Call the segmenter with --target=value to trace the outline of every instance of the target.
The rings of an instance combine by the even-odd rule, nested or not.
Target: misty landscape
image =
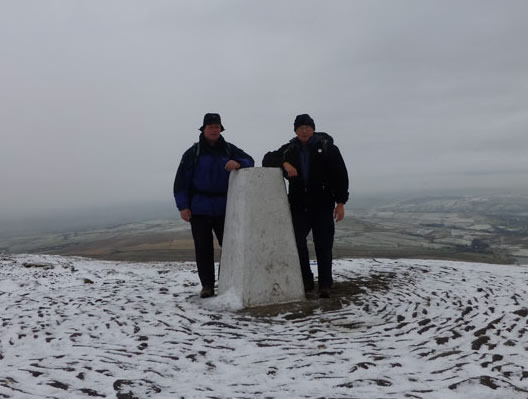
[[[334,252],[335,258],[400,258],[445,259],[504,264],[528,264],[528,196],[514,195],[475,196],[428,197],[402,200],[372,208],[348,208],[346,218],[336,225]],[[70,230],[17,234],[0,236],[0,251],[7,253],[35,253],[90,257],[105,260],[136,261],[194,261],[194,248],[189,224],[179,220],[175,207],[166,210],[166,214],[174,213],[172,217],[141,220],[126,223],[122,221],[107,225],[89,228],[78,227]],[[161,206],[157,216],[162,216],[165,211]],[[137,219],[140,212],[135,208]],[[98,218],[93,216],[92,221]]]
[[[65,218],[45,233],[46,221],[21,223],[17,234],[4,229],[0,243],[0,301],[5,310],[1,318],[0,397],[11,399],[26,398],[115,397],[119,399],[168,398],[324,397],[373,399],[407,397],[421,399],[513,398],[525,399],[528,394],[528,348],[524,342],[528,329],[526,298],[528,285],[528,197],[519,195],[471,195],[357,202],[365,207],[347,209],[347,217],[337,225],[334,252],[335,283],[331,300],[309,293],[302,302],[245,308],[227,293],[201,301],[198,296],[198,282],[191,235],[188,223],[163,215],[176,212],[160,205],[157,210],[132,207],[134,218],[125,210],[107,213],[101,210],[85,220]]]
[[[0,139],[0,399],[151,398],[528,399],[528,133],[528,53],[526,49],[528,2],[521,0],[393,0],[296,0],[259,2],[247,0],[181,0],[35,1],[3,0],[0,5]],[[172,186],[184,152],[198,141],[204,113],[220,113],[223,139],[248,153],[260,168],[264,155],[295,137],[295,115],[309,113],[317,131],[328,133],[338,148],[348,171],[350,197],[345,206],[345,219],[336,225],[332,262],[335,282],[329,299],[309,291],[303,301],[246,308],[228,292],[202,299],[191,232],[175,205]],[[309,236],[312,270],[317,271],[313,243]],[[215,244],[216,272],[222,249]]]

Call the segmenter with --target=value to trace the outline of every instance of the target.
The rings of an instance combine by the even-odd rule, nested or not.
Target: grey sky
[[[293,1],[211,0],[207,1],[69,0],[3,0],[0,4],[0,118],[1,122],[0,179],[0,218],[10,215],[29,215],[51,210],[172,199],[172,181],[183,151],[196,141],[204,112],[220,112],[226,129],[224,137],[253,155],[259,167],[263,154],[292,138],[294,115],[307,112],[315,119],[317,129],[333,135],[348,164],[352,193],[371,194],[399,191],[470,189],[524,190],[528,176],[528,54],[526,50],[528,1],[503,1],[371,1]]]

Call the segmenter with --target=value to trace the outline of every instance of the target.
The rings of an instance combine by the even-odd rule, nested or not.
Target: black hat
[[[199,129],[202,133],[206,125],[213,124],[219,124],[221,127],[221,131],[225,130],[221,122],[221,118],[219,114],[217,113],[206,113],[204,116],[202,128],[201,126]]]
[[[304,125],[311,126],[315,131],[315,124],[313,119],[307,114],[300,114],[302,115],[297,115],[294,122],[294,131],[296,131],[300,126]]]

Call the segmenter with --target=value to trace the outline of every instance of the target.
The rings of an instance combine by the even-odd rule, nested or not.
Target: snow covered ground
[[[7,256],[0,256],[1,345],[0,350],[0,398],[248,398],[510,398],[528,398],[528,271],[526,267],[488,265],[441,261],[393,260],[341,260],[335,262],[336,283],[332,299],[319,299],[315,294],[302,303],[239,311],[229,298],[217,297],[200,300],[194,264],[188,263],[131,264],[54,256],[29,255]]]

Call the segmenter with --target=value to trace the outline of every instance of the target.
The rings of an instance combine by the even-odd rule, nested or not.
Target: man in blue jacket
[[[225,141],[221,134],[224,130],[220,115],[216,113],[206,113],[204,118],[199,140],[184,153],[178,169],[174,183],[174,195],[177,207],[183,220],[190,223],[194,242],[197,267],[199,276],[202,286],[200,297],[205,298],[213,296],[215,280],[213,234],[214,231],[220,246],[222,245],[229,176],[230,172],[237,169],[254,166],[254,161],[252,157],[234,145]]]
[[[349,184],[346,166],[338,148],[329,134],[315,131],[315,123],[307,113],[296,116],[294,123],[295,137],[275,151],[268,152],[263,159],[263,167],[281,167],[289,183],[288,196],[304,285],[306,293],[314,289],[314,277],[310,267],[307,243],[307,235],[312,231],[318,269],[319,296],[328,299],[333,282],[332,273],[332,250],[335,230],[334,220],[338,222],[344,218],[344,205],[349,198],[348,188]]]

